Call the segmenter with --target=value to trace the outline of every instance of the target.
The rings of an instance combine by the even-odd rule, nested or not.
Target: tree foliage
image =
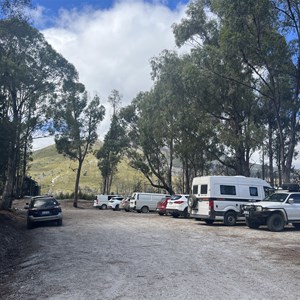
[[[100,98],[96,95],[90,102],[82,84],[69,82],[65,86],[65,94],[60,103],[55,105],[53,109],[54,115],[54,125],[56,133],[55,138],[56,147],[59,153],[61,153],[72,160],[76,160],[78,163],[78,167],[76,171],[76,177],[74,191],[74,199],[73,206],[77,207],[79,187],[82,166],[86,155],[92,151],[92,147],[95,143],[98,137],[97,132],[98,123],[103,120],[105,112],[104,106],[100,104]]]
[[[78,75],[74,67],[70,64],[47,43],[42,34],[22,20],[14,19],[4,19],[0,21],[0,66],[1,70],[0,75],[0,92],[1,104],[0,108],[4,126],[2,130],[9,128],[11,134],[5,142],[7,146],[7,160],[5,180],[1,205],[2,208],[7,209],[11,206],[11,201],[14,196],[18,196],[18,181],[20,177],[24,177],[28,156],[30,149],[32,133],[46,120],[45,112],[50,100],[55,101],[59,99],[64,82],[69,81],[77,81]]]

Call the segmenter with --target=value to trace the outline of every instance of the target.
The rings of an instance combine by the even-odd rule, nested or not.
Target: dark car
[[[166,208],[168,201],[170,198],[169,194],[168,196],[163,197],[157,204],[156,211],[157,211],[159,215],[162,215],[160,216],[166,215]]]
[[[39,222],[52,222],[50,221],[56,222],[60,227],[62,224],[62,211],[59,203],[54,197],[50,196],[39,196],[31,198],[30,203],[26,203],[25,209],[27,209],[27,228],[29,229],[33,228],[34,225]]]

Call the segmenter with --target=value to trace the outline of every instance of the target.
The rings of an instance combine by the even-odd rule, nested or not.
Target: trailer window
[[[250,196],[258,196],[258,191],[257,187],[249,187]]]
[[[201,185],[201,190],[200,194],[207,194],[207,185]]]
[[[220,185],[220,193],[223,195],[236,195],[236,187],[234,186],[224,185]]]
[[[192,194],[198,194],[198,185],[194,185],[192,189]]]

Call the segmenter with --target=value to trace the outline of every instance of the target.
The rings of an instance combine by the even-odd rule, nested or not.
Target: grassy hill
[[[33,155],[33,160],[30,164],[29,174],[41,187],[41,193],[43,194],[48,193],[56,195],[63,193],[72,193],[74,190],[77,162],[64,157],[63,155],[57,153],[55,145],[52,145],[34,152]],[[111,192],[114,193],[126,195],[130,194],[135,190],[142,189],[146,191],[148,184],[143,175],[130,167],[124,159],[118,167],[118,172],[113,181]],[[97,164],[98,162],[96,158],[93,154],[89,154],[85,159],[82,170],[80,184],[80,189],[83,193],[90,194],[100,194],[102,187],[102,181]],[[100,148],[100,143],[96,147]]]

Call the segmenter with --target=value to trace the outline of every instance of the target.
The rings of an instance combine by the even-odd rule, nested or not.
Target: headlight
[[[256,211],[263,211],[263,207],[261,206],[257,206],[256,209]]]

